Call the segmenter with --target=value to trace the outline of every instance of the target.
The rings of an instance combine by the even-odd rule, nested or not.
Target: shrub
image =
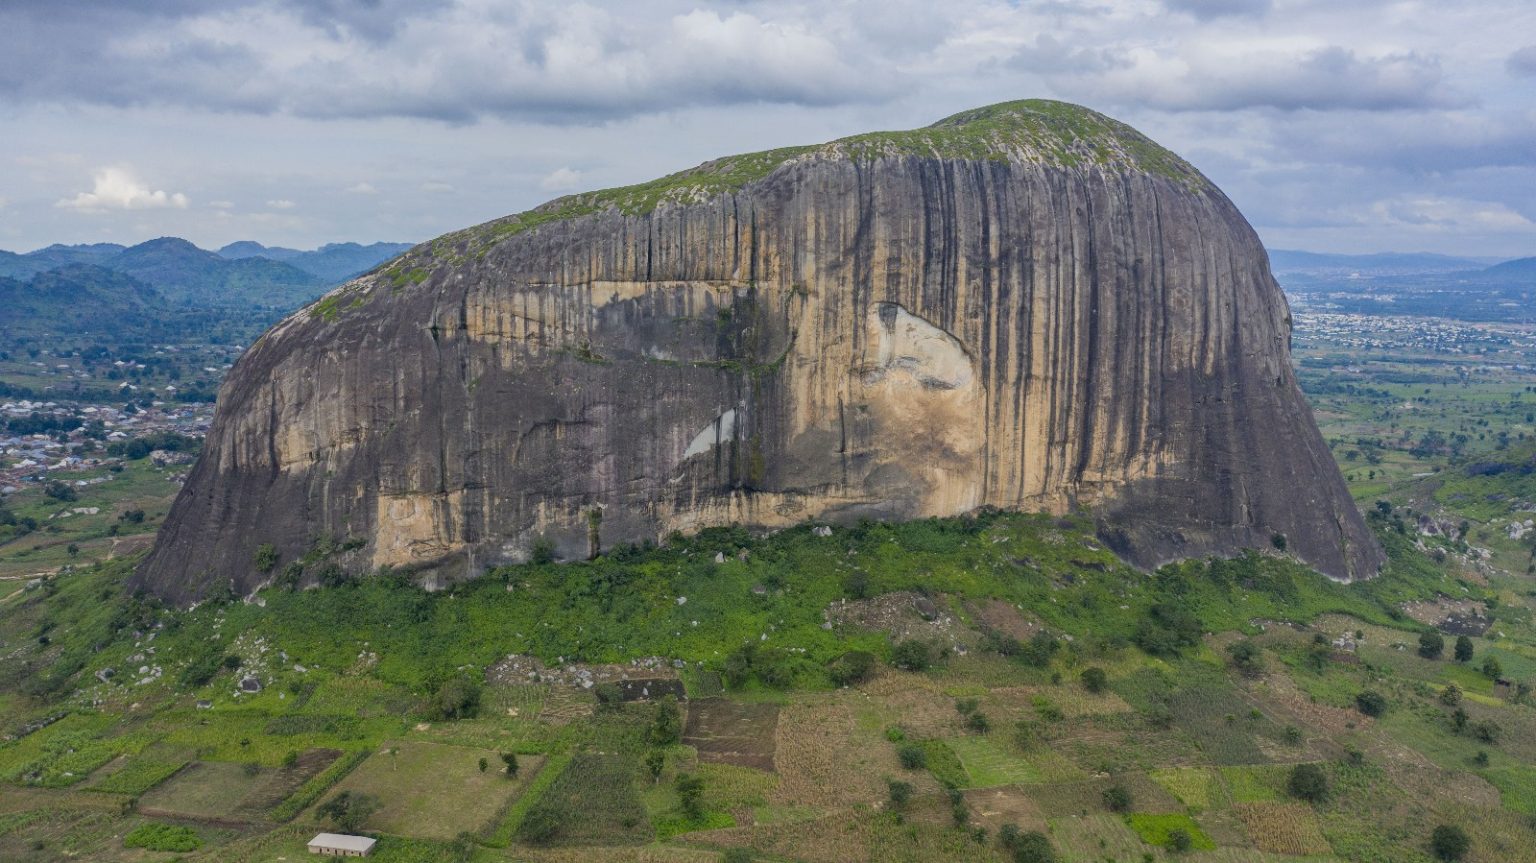
[[[1432,660],[1441,658],[1444,648],[1444,639],[1439,633],[1431,630],[1420,634],[1418,652],[1421,657]]]
[[[1502,730],[1500,726],[1492,720],[1483,720],[1472,725],[1472,734],[1479,740],[1488,744],[1496,744],[1501,736]]]
[[[529,813],[519,827],[519,834],[522,840],[533,845],[546,845],[552,842],[559,834],[561,825],[556,815],[548,809],[539,808]]]
[[[257,548],[254,555],[253,564],[257,572],[268,573],[278,564],[279,554],[274,545],[270,543],[264,543]]]
[[[1186,830],[1182,828],[1173,828],[1168,835],[1168,847],[1176,853],[1184,853],[1192,849],[1194,843],[1193,836]]]
[[[656,747],[663,747],[675,744],[681,739],[682,728],[680,714],[675,698],[668,696],[663,698],[657,703],[655,716],[647,733],[648,743]]]
[[[915,744],[905,744],[898,749],[898,758],[903,768],[910,770],[924,769],[927,765],[927,754],[924,748]]]
[[[381,807],[380,801],[372,795],[345,791],[315,809],[314,820],[328,819],[346,832],[355,832],[361,829],[369,817]]]
[[[1095,666],[1087,668],[1081,673],[1080,678],[1086,690],[1092,693],[1099,693],[1107,689],[1108,681],[1106,672],[1101,668]]]
[[[1284,552],[1287,547],[1287,538],[1283,533],[1275,532],[1271,538],[1271,544],[1275,549]]]
[[[835,685],[848,686],[867,680],[874,670],[876,661],[873,654],[863,651],[849,651],[836,658],[828,667],[828,673]]]
[[[887,780],[888,788],[888,796],[893,809],[900,810],[904,808],[910,800],[913,792],[913,786],[909,783],[897,780]]]
[[[1451,862],[1462,860],[1470,848],[1470,838],[1462,828],[1452,825],[1441,825],[1436,827],[1432,833],[1430,846],[1433,853],[1439,860]]]
[[[148,823],[139,826],[125,836],[123,842],[125,848],[142,848],[152,851],[181,853],[193,851],[201,846],[201,839],[195,831],[186,827],[155,823]]]
[[[1045,834],[1038,831],[1021,832],[1012,825],[1005,825],[999,833],[999,842],[1009,853],[1014,863],[1055,863],[1058,859],[1054,848]]]
[[[519,770],[519,763],[516,753],[512,752],[500,753],[500,759],[504,765],[504,772],[510,777],[517,777]]]
[[[1326,799],[1329,791],[1327,776],[1317,764],[1298,764],[1292,770],[1287,782],[1287,790],[1294,796],[1300,799],[1316,803]]]
[[[917,640],[909,640],[899,643],[892,651],[892,664],[899,668],[909,671],[922,671],[928,668],[932,662],[932,651],[928,644]]]
[[[677,775],[674,785],[679,799],[680,807],[687,818],[692,821],[698,820],[702,815],[702,796],[704,788],[703,780],[695,776],[686,773]]]
[[[478,682],[466,676],[456,676],[441,683],[429,701],[428,712],[431,718],[444,721],[472,718],[480,711],[481,690]]]
[[[1456,661],[1465,663],[1470,661],[1474,656],[1474,647],[1473,643],[1467,635],[1462,635],[1457,638],[1454,649],[1454,657]]]
[[[990,729],[990,722],[985,714],[978,710],[971,713],[966,717],[965,724],[968,729],[979,734],[986,734]]]
[[[1486,656],[1482,664],[1481,669],[1482,674],[1490,679],[1496,680],[1502,677],[1503,673],[1502,665],[1496,657],[1492,656]]]
[[[1104,804],[1111,811],[1122,813],[1130,811],[1133,805],[1132,795],[1128,788],[1120,784],[1115,784],[1104,790],[1102,796]]]
[[[1373,690],[1366,690],[1356,694],[1356,705],[1359,711],[1367,716],[1378,717],[1385,713],[1387,706],[1387,702],[1384,696]]]
[[[870,592],[870,583],[868,575],[862,571],[856,570],[845,575],[842,581],[842,588],[845,595],[850,599],[859,600],[867,598]]]
[[[1456,706],[1462,701],[1462,690],[1455,684],[1450,682],[1441,692],[1438,699],[1444,704],[1448,706]]]
[[[554,562],[556,549],[553,541],[546,537],[538,537],[532,542],[530,554],[530,562],[537,565],[549,564]]]
[[[1255,678],[1261,675],[1263,671],[1262,650],[1251,641],[1245,640],[1233,644],[1228,647],[1228,652],[1232,659],[1233,665],[1244,677]]]

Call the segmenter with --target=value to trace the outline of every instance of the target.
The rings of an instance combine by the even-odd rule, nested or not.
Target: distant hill
[[[268,247],[253,241],[239,241],[222,247],[217,253],[226,258],[235,259],[264,258],[285,263],[333,283],[339,283],[368,271],[410,249],[412,244],[378,242],[366,245],[351,242],[328,244],[312,251],[303,251],[282,247]]]
[[[1478,275],[1489,281],[1503,284],[1512,282],[1529,284],[1536,283],[1536,257],[1528,257],[1504,262],[1482,270]]]
[[[24,279],[36,274],[61,267],[77,264],[99,264],[123,251],[125,247],[119,244],[102,243],[98,244],[67,245],[57,244],[25,254],[0,251],[0,276]]]
[[[183,239],[167,237],[153,240],[128,248],[102,262],[102,266],[130,275],[153,286],[173,302],[205,306],[243,305],[292,307],[319,296],[329,284],[326,280],[284,263],[263,258],[231,259],[202,249]]]
[[[0,277],[0,308],[7,310],[5,331],[54,332],[66,330],[75,332],[111,329],[118,331],[137,330],[162,317],[167,307],[165,299],[152,288],[131,276],[91,264],[71,264],[34,275],[25,280]]]
[[[1480,269],[1491,262],[1486,259],[1459,257],[1428,253],[1384,253],[1361,255],[1325,254],[1293,250],[1273,249],[1269,251],[1272,271],[1278,272],[1356,272],[1374,274],[1452,272]]]

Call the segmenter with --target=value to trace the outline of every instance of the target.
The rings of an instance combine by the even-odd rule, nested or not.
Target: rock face
[[[586,556],[592,547],[732,522],[771,527],[813,520],[897,519],[962,513],[980,507],[1094,511],[1107,541],[1136,564],[1265,546],[1282,533],[1289,552],[1336,579],[1370,577],[1383,561],[1315,427],[1288,365],[1289,313],[1259,240],[1228,199],[1189,165],[1124,125],[1076,106],[1031,100],[971,111],[923,128],[720,160],[644,185],[577,196],[428,242],[290,317],[259,340],[230,375],[206,446],[138,578],[157,593],[184,601],[233,585],[244,592],[272,576],[255,570],[256,548],[272,543],[284,564],[330,542],[344,569],[411,568],[427,579],[466,577],[550,547],[562,558]]]

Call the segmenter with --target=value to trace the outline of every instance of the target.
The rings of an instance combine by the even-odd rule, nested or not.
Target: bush
[[[1496,680],[1502,677],[1503,673],[1502,665],[1496,657],[1492,656],[1486,656],[1482,664],[1481,669],[1482,674],[1492,680]]]
[[[147,823],[136,828],[124,837],[123,843],[125,848],[142,848],[153,851],[181,853],[193,851],[201,846],[201,839],[195,831],[186,827],[155,823]]]
[[[1462,828],[1452,825],[1440,825],[1435,828],[1432,834],[1430,846],[1433,853],[1438,859],[1449,863],[1462,860],[1470,847],[1470,838]]]
[[[1168,847],[1176,853],[1183,853],[1189,851],[1193,847],[1194,841],[1192,835],[1186,830],[1182,828],[1173,828],[1168,835]]]
[[[1457,638],[1454,649],[1454,657],[1456,661],[1465,663],[1470,661],[1474,656],[1474,647],[1473,643],[1467,635],[1462,635]]]
[[[892,664],[898,668],[909,671],[924,671],[932,664],[932,651],[928,644],[917,640],[908,640],[900,643],[892,650]]]
[[[1102,795],[1104,805],[1113,812],[1124,813],[1130,811],[1133,805],[1132,796],[1128,788],[1120,784],[1116,784],[1105,789]]]
[[[1092,693],[1101,693],[1107,688],[1108,682],[1106,671],[1096,666],[1087,668],[1081,673],[1080,678],[1086,690]]]
[[[528,814],[519,827],[519,835],[523,841],[533,845],[546,845],[552,842],[559,834],[561,825],[556,815],[548,809],[538,808]]]
[[[924,769],[927,765],[927,754],[924,748],[915,744],[905,744],[898,749],[898,758],[903,768],[910,770]]]
[[[687,818],[691,821],[697,821],[702,815],[702,796],[704,788],[703,779],[685,773],[677,776],[674,784],[679,800],[680,807]]]
[[[74,488],[62,482],[55,480],[47,483],[44,488],[44,492],[47,497],[63,502],[73,502],[79,498]]]
[[[441,684],[433,695],[428,706],[428,713],[432,719],[443,721],[472,718],[478,714],[481,697],[481,690],[478,682],[465,676],[457,676],[449,679]]]
[[[380,809],[381,803],[377,798],[367,794],[344,791],[315,809],[314,820],[328,819],[345,832],[355,832],[361,829],[369,817]]]
[[[1471,728],[1474,737],[1483,742],[1491,745],[1497,743],[1502,733],[1501,727],[1492,720],[1485,720],[1473,724]]]
[[[656,712],[652,723],[647,732],[647,742],[653,747],[667,747],[680,741],[682,730],[680,712],[674,697],[668,696],[661,699],[656,706]]]
[[[1316,803],[1327,799],[1329,790],[1327,776],[1317,764],[1298,764],[1292,769],[1287,784],[1289,793],[1300,799]]]
[[[873,654],[863,651],[849,651],[836,658],[828,667],[828,673],[834,684],[841,686],[848,686],[867,680],[874,670],[876,661]]]
[[[1441,692],[1438,699],[1445,705],[1454,707],[1460,703],[1462,699],[1462,690],[1455,684],[1450,682]]]
[[[1038,831],[1021,832],[1013,825],[1005,825],[999,832],[999,843],[1010,855],[1014,863],[1055,863],[1058,859],[1054,848],[1045,834]]]
[[[256,549],[253,560],[253,565],[258,572],[268,573],[278,564],[279,554],[274,545],[270,543],[264,543]]]
[[[893,809],[899,810],[904,808],[910,800],[913,792],[913,786],[909,783],[897,780],[887,780],[888,788],[888,796]]]
[[[1262,650],[1251,641],[1245,640],[1234,643],[1228,647],[1228,652],[1232,659],[1233,665],[1245,678],[1258,678],[1263,672]]]
[[[965,722],[966,727],[972,731],[981,734],[986,734],[990,729],[990,722],[985,714],[978,710],[967,715]]]
[[[1363,714],[1373,717],[1378,717],[1384,714],[1387,708],[1387,702],[1384,696],[1373,690],[1366,690],[1356,694],[1356,703],[1358,710]]]
[[[1444,639],[1437,631],[1427,631],[1420,634],[1418,652],[1421,657],[1432,660],[1442,658],[1444,647]]]

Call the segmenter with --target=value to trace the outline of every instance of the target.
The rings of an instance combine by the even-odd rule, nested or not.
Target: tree
[[[1433,854],[1440,860],[1450,863],[1462,860],[1470,848],[1470,838],[1462,828],[1452,825],[1440,825],[1433,830],[1430,845]]]
[[[1243,640],[1228,646],[1228,652],[1232,659],[1234,667],[1246,678],[1258,678],[1263,672],[1262,650],[1250,640]]]
[[[1105,806],[1112,811],[1119,813],[1127,812],[1132,808],[1133,802],[1131,793],[1126,786],[1117,783],[1104,790],[1102,797]]]
[[[1107,687],[1107,674],[1102,668],[1095,666],[1086,669],[1081,673],[1080,678],[1085,688],[1091,693],[1102,693]]]
[[[1472,641],[1467,635],[1462,635],[1457,638],[1454,648],[1454,657],[1457,662],[1465,663],[1471,661],[1474,656],[1474,646]]]
[[[702,815],[702,797],[704,786],[703,780],[693,775],[684,773],[678,775],[674,784],[679,800],[680,807],[687,818],[691,821],[697,821]]]
[[[648,741],[652,746],[665,747],[679,742],[682,730],[679,710],[675,698],[667,695],[657,703],[655,716],[648,732]]]
[[[1356,695],[1356,704],[1359,711],[1368,716],[1379,717],[1387,710],[1387,702],[1384,696],[1373,690],[1365,690]]]
[[[1316,803],[1326,799],[1329,791],[1327,776],[1318,765],[1305,763],[1294,766],[1288,779],[1287,786],[1289,793],[1300,799]]]
[[[663,771],[665,763],[665,754],[662,750],[656,749],[649,750],[645,757],[644,762],[648,772],[653,780],[653,784],[658,781],[660,776]]]
[[[834,684],[840,686],[847,686],[867,680],[875,668],[875,658],[873,654],[863,651],[849,651],[836,658],[828,665],[828,673]]]
[[[56,480],[47,482],[44,488],[44,492],[47,497],[63,502],[72,502],[77,500],[78,496],[74,488],[62,482]]]
[[[478,713],[481,697],[481,691],[478,683],[466,676],[455,676],[441,683],[429,702],[429,714],[435,719],[445,721],[472,718]]]
[[[927,751],[922,747],[915,744],[905,744],[898,749],[898,758],[903,768],[910,770],[924,769],[927,765]]]
[[[892,651],[892,664],[899,668],[909,671],[921,671],[927,669],[932,661],[932,653],[930,648],[926,643],[916,640],[909,640],[899,643]]]
[[[1056,863],[1057,857],[1054,848],[1045,834],[1038,831],[1019,832],[1015,825],[1006,825],[999,833],[999,842],[1010,854],[1014,863]]]
[[[489,763],[487,758],[481,757],[478,761],[478,766],[479,772],[484,773],[488,770]]]
[[[1462,701],[1462,690],[1454,683],[1449,683],[1441,692],[1438,699],[1447,706],[1456,706]]]
[[[372,795],[344,791],[315,810],[315,820],[329,819],[345,832],[355,832],[361,829],[369,817],[380,808],[380,801]]]
[[[1419,640],[1418,652],[1421,657],[1433,660],[1441,658],[1444,648],[1444,638],[1437,632],[1432,630],[1421,633]]]
[[[1168,847],[1176,853],[1183,853],[1189,851],[1193,846],[1193,837],[1188,831],[1182,828],[1173,828],[1168,835]]]
[[[914,787],[909,783],[897,780],[887,780],[889,799],[893,809],[899,810],[904,809],[911,797]]]
[[[1490,655],[1485,657],[1481,667],[1482,674],[1492,680],[1497,680],[1501,678],[1503,674],[1502,665],[1496,657]]]
[[[504,772],[510,777],[516,777],[519,770],[519,763],[516,753],[512,752],[500,753],[500,759],[504,765]]]

